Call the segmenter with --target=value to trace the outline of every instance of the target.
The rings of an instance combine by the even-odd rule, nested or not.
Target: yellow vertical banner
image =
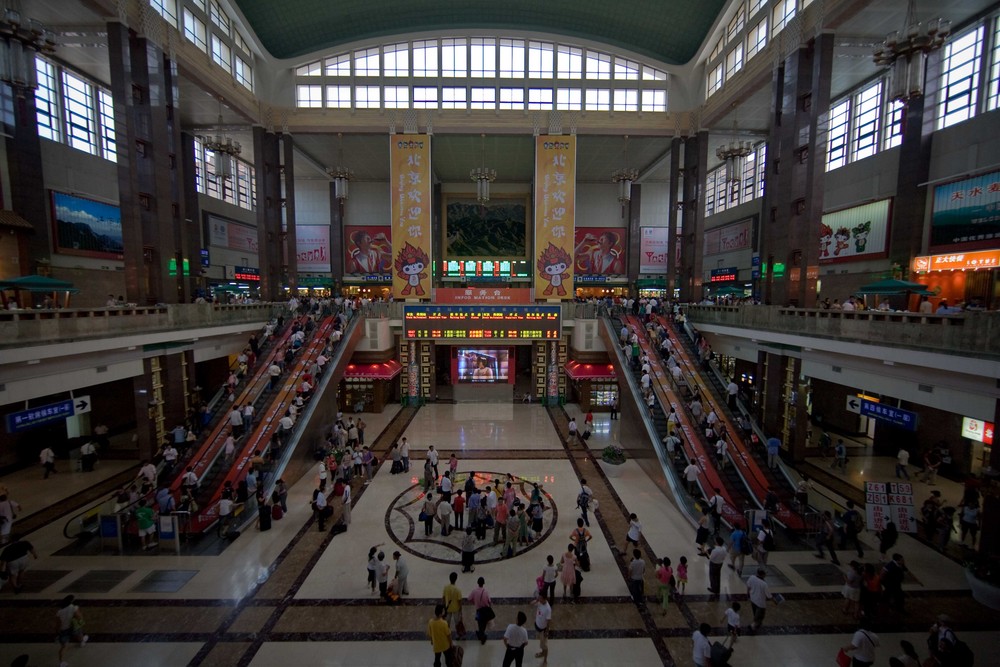
[[[390,139],[390,154],[392,213],[393,295],[397,298],[430,298],[430,281],[432,226],[431,210],[432,192],[430,161],[430,135],[392,135]]]
[[[576,136],[536,136],[536,151],[534,203],[536,272],[534,281],[536,298],[565,299],[574,299],[573,282],[573,246],[575,234],[576,150]]]

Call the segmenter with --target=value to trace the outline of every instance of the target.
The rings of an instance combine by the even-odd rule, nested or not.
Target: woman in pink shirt
[[[472,590],[468,596],[468,601],[474,605],[475,611],[475,617],[477,624],[477,636],[483,645],[486,641],[486,628],[489,621],[496,617],[492,609],[490,596],[488,592],[485,588],[485,578],[479,577],[477,582],[478,587]]]
[[[662,607],[664,615],[666,615],[670,597],[674,585],[673,576],[673,571],[671,567],[671,562],[669,558],[664,558],[660,560],[660,565],[656,572],[656,575],[659,583],[658,587],[662,600]]]

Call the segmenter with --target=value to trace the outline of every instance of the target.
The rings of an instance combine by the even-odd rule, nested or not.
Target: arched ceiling
[[[681,65],[693,58],[726,0],[637,0],[619,5],[600,0],[497,0],[491,2],[473,2],[463,0],[234,0],[267,50],[277,59],[293,58],[360,40],[407,33],[477,29],[495,31],[516,30],[559,35],[602,43],[629,50],[668,64]]]

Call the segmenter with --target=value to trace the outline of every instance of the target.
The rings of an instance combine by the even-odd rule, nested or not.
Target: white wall
[[[900,149],[894,148],[825,173],[823,210],[829,212],[876,200],[894,196],[896,191]]]
[[[391,225],[391,212],[390,191],[389,182],[352,182],[350,186],[350,195],[345,204],[344,226],[369,225]]]
[[[640,227],[664,227],[668,225],[669,217],[669,183],[642,183],[641,189]]]
[[[294,185],[296,225],[310,225],[329,224],[331,217],[330,194],[330,181],[323,179],[296,179]],[[349,204],[354,195],[354,186],[351,186],[351,198],[347,199]]]
[[[627,227],[627,221],[622,216],[622,208],[617,198],[618,194],[618,187],[614,184],[579,183],[577,187],[576,210],[576,227]]]
[[[1000,118],[1000,111],[993,111],[934,133],[929,180],[946,179],[950,180],[968,172],[997,166],[1000,161],[1000,134],[997,129]]]

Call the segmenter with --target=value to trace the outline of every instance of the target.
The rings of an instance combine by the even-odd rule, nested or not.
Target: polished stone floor
[[[356,482],[351,528],[340,536],[316,529],[307,503],[317,480],[312,459],[296,460],[287,475],[299,478],[289,494],[289,513],[267,533],[251,528],[219,555],[200,556],[160,553],[65,555],[64,518],[28,535],[40,555],[25,576],[25,591],[15,597],[8,586],[0,591],[0,666],[22,653],[31,654],[31,665],[57,665],[57,645],[53,642],[54,602],[67,592],[77,594],[91,639],[85,648],[69,647],[66,658],[72,666],[163,665],[430,665],[433,657],[423,631],[450,572],[457,570],[453,537],[424,540],[422,524],[411,525],[415,489],[429,444],[440,450],[442,471],[451,452],[458,454],[460,476],[472,471],[493,477],[510,473],[520,482],[539,482],[551,500],[542,538],[511,559],[498,559],[487,542],[474,574],[459,574],[458,586],[466,593],[484,576],[498,616],[483,647],[473,638],[464,640],[466,665],[500,665],[503,655],[502,630],[521,609],[532,619],[530,598],[547,554],[560,558],[578,514],[574,509],[579,477],[586,477],[601,508],[592,519],[591,572],[585,574],[580,603],[564,602],[557,584],[549,665],[691,665],[691,629],[704,620],[720,633],[724,610],[734,599],[743,601],[743,623],[751,622],[744,581],[733,571],[723,568],[721,598],[708,595],[708,562],[695,554],[694,528],[654,481],[632,460],[609,474],[592,453],[618,437],[617,423],[598,413],[593,438],[587,443],[564,440],[566,414],[580,416],[577,406],[551,411],[537,405],[445,405],[365,416],[376,451],[385,453],[392,440],[377,434],[401,432],[398,420],[412,419],[401,431],[412,443],[410,474],[392,475],[384,465],[368,487]],[[833,564],[815,559],[805,547],[772,553],[767,578],[786,601],[770,607],[761,633],[741,639],[731,664],[744,666],[829,665],[854,628],[842,609],[840,573]],[[886,665],[904,638],[923,648],[924,632],[939,612],[951,614],[962,638],[982,657],[1000,636],[992,613],[971,600],[961,565],[904,535],[897,547],[909,564],[907,615],[883,611],[875,630],[882,638],[877,665]],[[643,525],[643,558],[687,556],[690,568],[686,599],[662,611],[649,565],[645,581],[646,601],[637,605],[629,597],[622,554],[629,511],[637,514]],[[366,553],[376,544],[387,554],[399,549],[410,564],[409,594],[399,606],[385,606],[371,594],[366,582]],[[97,478],[67,471],[54,485],[31,469],[3,478],[26,513],[75,493]],[[534,633],[524,664],[538,665]],[[871,461],[864,474],[885,474],[883,461]],[[472,613],[466,609],[465,623],[473,627]]]

